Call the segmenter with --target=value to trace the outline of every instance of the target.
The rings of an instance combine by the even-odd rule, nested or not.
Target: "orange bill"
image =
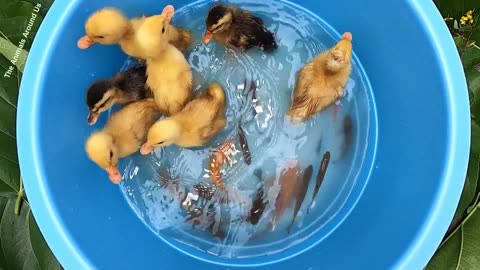
[[[108,176],[112,183],[117,184],[119,184],[120,183],[122,179],[122,175],[121,175],[117,166],[113,166],[108,169],[107,170]]]
[[[342,37],[340,38],[345,39],[352,41],[352,34],[349,32],[345,32],[342,36]]]
[[[143,144],[140,149],[140,153],[143,155],[146,155],[153,151],[153,147],[151,146],[146,145],[148,144]]]
[[[87,118],[87,120],[88,124],[93,125],[97,122],[99,115],[98,113],[94,113],[90,112]]]
[[[77,44],[78,48],[82,49],[86,49],[88,48],[95,43],[93,39],[92,39],[86,35],[82,37],[77,41]]]
[[[212,32],[206,31],[202,39],[202,41],[204,44],[208,44],[209,43],[213,36],[213,34],[211,33]]]

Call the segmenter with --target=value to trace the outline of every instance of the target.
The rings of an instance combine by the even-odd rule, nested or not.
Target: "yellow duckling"
[[[225,94],[223,89],[218,83],[211,83],[208,88],[207,91],[189,102],[182,111],[168,118],[157,121],[148,132],[146,143],[142,146],[140,152],[145,155],[149,153],[156,147],[166,146],[174,144],[183,147],[190,147],[201,146],[209,140],[224,127],[226,123],[225,112]]]
[[[322,53],[308,63],[298,72],[296,85],[293,96],[293,101],[291,107],[287,113],[288,117],[294,122],[302,122],[307,120],[314,115],[331,105],[337,100],[343,96],[343,91],[348,81],[352,67],[351,61],[352,51],[352,34],[348,32],[343,34],[341,40],[332,48]]]
[[[148,77],[146,83],[148,87],[152,92],[157,105],[161,112],[167,116],[180,112],[192,97],[192,72],[189,64],[182,53],[175,47],[168,42],[169,33],[172,29],[170,26],[170,21],[174,14],[174,6],[168,5],[164,9],[161,15],[152,16],[145,19],[143,23],[138,30],[137,35],[138,41],[146,55],[147,73]]]
[[[114,8],[108,7],[97,11],[90,16],[86,22],[85,27],[86,35],[79,39],[77,43],[78,47],[85,50],[95,43],[106,45],[118,44],[126,54],[139,59],[145,60],[145,56],[136,38],[136,33],[138,29],[143,23],[147,17],[136,17],[129,20],[122,12]],[[167,38],[170,43],[182,51],[186,51],[191,45],[193,40],[190,32],[184,29],[171,25]]]
[[[113,113],[109,119],[103,130],[95,132],[87,139],[85,149],[88,157],[100,167],[107,171],[110,180],[116,184],[120,183],[122,177],[117,166],[118,160],[128,156],[136,152],[144,141],[148,130],[159,117],[160,113],[157,109],[156,104],[151,98],[130,103],[126,105],[121,109]]]

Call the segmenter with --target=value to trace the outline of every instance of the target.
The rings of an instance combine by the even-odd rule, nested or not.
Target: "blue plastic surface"
[[[85,124],[87,110],[83,102],[86,88],[91,81],[91,69],[101,78],[120,68],[125,58],[117,46],[96,46],[81,52],[76,46],[76,40],[84,34],[83,22],[91,12],[103,6],[117,6],[131,15],[160,12],[167,2],[150,0],[98,1],[56,0],[38,32],[28,59],[20,90],[17,129],[19,157],[26,190],[33,213],[50,247],[66,269],[218,269],[246,265],[269,269],[421,269],[427,262],[440,242],[453,215],[460,196],[467,167],[470,137],[469,105],[464,75],[454,44],[440,15],[431,1],[361,1],[347,0],[312,2],[295,1],[316,14],[340,32],[351,31],[354,36],[354,49],[369,77],[377,108],[378,138],[373,169],[362,196],[350,215],[329,235],[310,249],[300,252],[316,238],[269,259],[217,260],[214,265],[204,253],[191,249],[188,255],[175,249],[151,232],[135,215],[116,186],[104,180],[104,173],[96,169],[85,155],[82,143],[93,129]],[[189,2],[176,1],[172,3],[178,8]],[[268,260],[278,261],[267,264]]]

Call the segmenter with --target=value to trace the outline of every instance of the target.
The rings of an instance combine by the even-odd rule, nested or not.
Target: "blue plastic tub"
[[[136,215],[118,188],[105,179],[105,174],[87,159],[83,146],[84,140],[93,129],[86,125],[85,88],[92,82],[91,69],[95,70],[97,76],[104,77],[119,69],[126,58],[117,47],[97,45],[87,51],[79,51],[75,41],[84,34],[83,24],[90,13],[103,6],[116,6],[132,15],[159,13],[167,3],[150,0],[96,1],[56,0],[38,33],[28,59],[20,90],[17,127],[19,159],[29,201],[40,228],[52,250],[66,269],[221,269],[246,266],[270,269],[421,269],[431,257],[446,231],[460,197],[466,172],[470,138],[469,105],[464,75],[453,41],[440,15],[431,1],[360,1],[346,0],[313,2],[309,1],[294,1],[324,20],[339,32],[350,31],[354,36],[354,50],[368,76],[375,101],[375,139],[368,146],[372,159],[364,167],[365,187],[352,193],[351,209],[345,210],[342,218],[329,225],[329,231],[311,235],[307,240],[277,254],[247,259],[224,259],[169,241],[152,233]],[[189,3],[185,1],[174,1],[177,9]]]

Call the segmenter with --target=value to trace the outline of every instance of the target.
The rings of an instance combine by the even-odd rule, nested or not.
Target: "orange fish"
[[[235,143],[234,143],[233,139],[229,139],[217,150],[215,150],[214,154],[211,156],[209,164],[209,169],[207,172],[213,183],[217,186],[224,191],[226,191],[225,186],[221,178],[221,168],[226,161],[228,161],[229,165],[232,166],[234,162],[230,157],[234,155],[239,152],[235,147]]]

